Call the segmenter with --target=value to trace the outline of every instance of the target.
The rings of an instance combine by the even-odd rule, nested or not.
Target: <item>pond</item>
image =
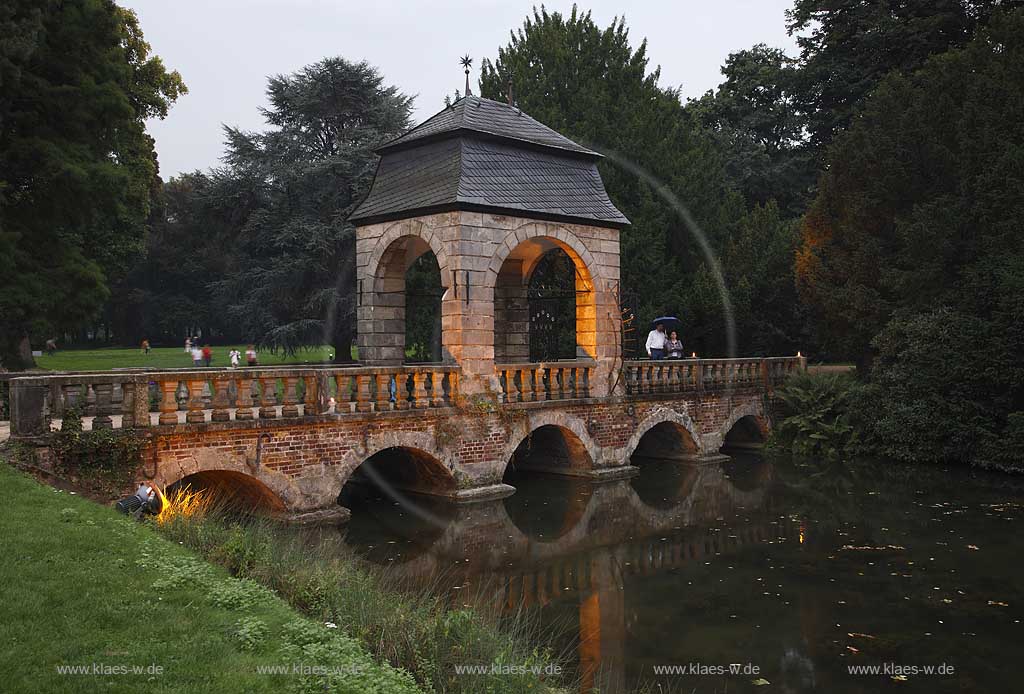
[[[405,582],[444,593],[455,605],[487,602],[511,613],[522,608],[535,618],[586,691],[598,687],[602,693],[638,690],[690,692],[1022,692],[1015,663],[1024,635],[1020,569],[1022,480],[969,471],[875,463],[832,468],[766,460],[747,454],[721,464],[704,465],[634,458],[641,473],[632,479],[596,484],[565,477],[527,475],[511,480],[518,493],[502,501],[456,507],[416,500],[414,507],[368,494],[352,501],[354,517],[343,533],[347,545]]]

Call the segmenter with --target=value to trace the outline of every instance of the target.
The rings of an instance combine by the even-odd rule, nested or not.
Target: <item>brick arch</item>
[[[244,454],[235,454],[213,448],[206,448],[197,451],[187,458],[160,463],[157,467],[157,475],[151,480],[163,490],[187,477],[200,473],[226,472],[243,475],[265,488],[277,498],[282,508],[292,511],[299,511],[321,506],[320,499],[311,499],[290,476],[262,465],[257,465]]]
[[[551,426],[562,430],[574,436],[582,445],[589,457],[589,464],[584,469],[595,468],[600,460],[601,448],[593,439],[588,432],[586,423],[578,417],[559,411],[541,411],[535,414],[530,414],[526,427],[519,430],[515,435],[510,438],[503,455],[502,473],[506,470],[518,446],[529,436],[542,427]]]
[[[753,417],[765,437],[770,430],[770,423],[764,411],[763,403],[760,398],[751,398],[741,403],[731,410],[716,434],[716,449],[722,446],[727,435],[740,419],[747,416]]]
[[[446,247],[438,235],[423,222],[417,219],[407,219],[394,222],[386,228],[383,234],[377,239],[366,266],[369,280],[377,280],[380,276],[381,263],[385,255],[395,241],[405,237],[413,237],[421,239],[427,244],[436,257],[440,271],[442,288],[451,288],[450,267],[450,262]]]
[[[439,470],[443,470],[454,486],[457,476],[458,466],[449,455],[438,449],[434,435],[430,432],[418,431],[398,431],[385,432],[368,438],[363,442],[347,452],[339,463],[331,467],[331,487],[336,498],[358,467],[378,453],[393,448],[404,449],[422,454],[436,462]]]
[[[649,415],[637,425],[632,435],[623,450],[625,460],[629,460],[635,451],[644,435],[645,435],[655,427],[666,422],[676,424],[686,431],[695,448],[695,452],[699,454],[703,452],[701,437],[698,428],[688,414],[679,412],[669,408],[659,408]]]

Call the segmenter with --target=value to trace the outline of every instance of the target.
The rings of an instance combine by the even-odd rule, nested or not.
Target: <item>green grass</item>
[[[185,353],[183,347],[153,348],[148,355],[138,348],[79,349],[59,350],[54,354],[35,357],[39,368],[57,371],[104,371],[119,368],[137,367],[148,368],[160,368],[193,367],[191,357]],[[333,347],[325,346],[300,351],[290,357],[282,353],[259,352],[259,365],[266,365],[330,361],[330,357],[334,352]],[[213,346],[213,367],[224,367],[229,365],[229,351],[237,348],[242,354],[242,365],[244,365],[246,345]]]
[[[474,694],[485,692],[491,694],[578,691],[577,683],[532,674],[457,674],[456,665],[494,665],[543,669],[554,660],[548,649],[537,644],[546,640],[523,613],[502,618],[499,606],[495,604],[493,586],[479,585],[480,597],[463,596],[469,604],[454,607],[441,597],[443,584],[412,591],[397,587],[384,569],[371,571],[346,550],[335,529],[325,529],[315,540],[257,517],[240,524],[213,513],[206,517],[180,516],[160,526],[161,533],[227,568],[234,575],[247,578],[276,591],[289,604],[318,623],[331,622],[356,639],[377,658],[409,672],[426,691]]]
[[[0,582],[4,593],[0,605],[0,690],[14,692],[268,692],[291,691],[374,692],[412,692],[417,690],[409,675],[377,663],[354,639],[298,614],[270,591],[250,581],[239,580],[157,533],[150,525],[130,521],[112,509],[40,484],[5,464],[0,451],[0,487],[4,490],[0,507]],[[58,666],[161,666],[162,674],[58,674]],[[297,664],[339,669],[329,677],[258,674],[256,666]]]

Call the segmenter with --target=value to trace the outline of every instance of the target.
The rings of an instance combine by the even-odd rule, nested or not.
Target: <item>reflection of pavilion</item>
[[[506,611],[557,604],[565,607],[575,602],[578,616],[580,672],[585,690],[598,685],[602,692],[622,691],[625,685],[626,583],[629,578],[653,575],[779,536],[780,525],[756,521],[731,530],[728,535],[715,531],[714,521],[735,516],[738,510],[764,511],[769,503],[768,493],[772,478],[771,466],[762,463],[746,474],[742,484],[736,484],[720,465],[675,465],[682,475],[678,485],[668,488],[669,500],[658,506],[649,504],[628,480],[601,484],[573,482],[568,494],[560,488],[556,496],[565,499],[561,521],[543,536],[519,529],[514,499],[458,508],[450,523],[422,554],[392,568],[397,577],[416,582],[442,573],[467,589],[458,592],[462,603],[498,605]]]

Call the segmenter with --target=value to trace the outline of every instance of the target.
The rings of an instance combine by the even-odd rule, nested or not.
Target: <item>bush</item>
[[[835,461],[854,451],[859,437],[851,419],[851,404],[858,387],[856,381],[848,374],[813,374],[804,372],[792,375],[776,393],[780,401],[779,422],[772,433],[771,446],[783,449],[796,456],[820,458]]]
[[[57,469],[61,474],[90,483],[95,487],[119,492],[133,477],[141,462],[141,454],[146,442],[132,430],[114,429],[97,429],[83,432],[81,425],[75,426],[70,422],[80,421],[80,417],[70,414],[64,420],[67,426],[53,433],[50,444],[57,462]]]

